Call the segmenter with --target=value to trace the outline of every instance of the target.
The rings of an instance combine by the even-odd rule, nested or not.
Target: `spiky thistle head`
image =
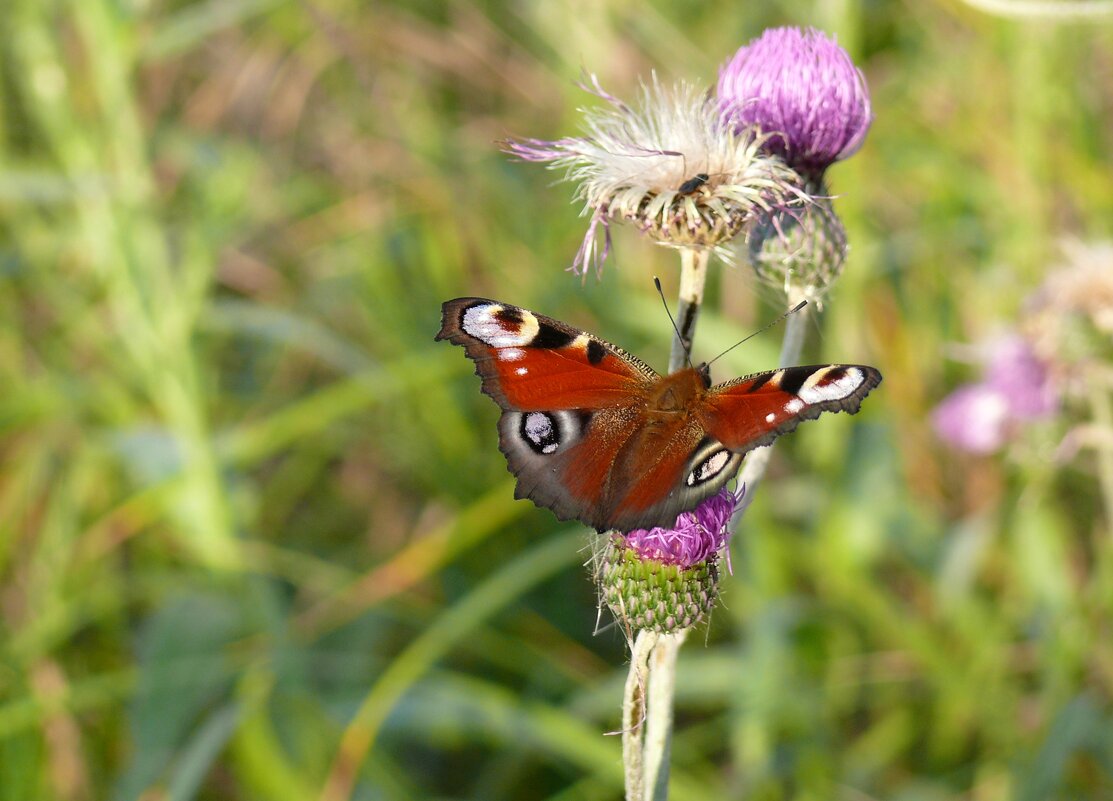
[[[697,625],[713,607],[718,597],[718,565],[729,539],[728,524],[743,495],[725,489],[701,503],[695,510],[679,514],[673,528],[636,529],[625,534],[614,532],[597,558],[596,576],[601,596],[617,619],[632,629],[649,629],[660,632],[671,632]]]
[[[590,87],[583,87],[608,103],[604,108],[585,112],[586,136],[554,140],[522,139],[503,142],[504,150],[526,161],[543,162],[566,170],[566,179],[578,184],[576,197],[584,202],[584,215],[591,217],[588,230],[571,269],[583,275],[591,265],[598,271],[609,253],[611,221],[629,222],[663,246],[714,250],[738,234],[757,214],[800,205],[806,198],[798,175],[779,158],[763,152],[763,138],[748,126],[724,125],[717,100],[687,83],[666,87],[655,77],[642,90],[637,107],[630,106],[602,89],[594,75]]]

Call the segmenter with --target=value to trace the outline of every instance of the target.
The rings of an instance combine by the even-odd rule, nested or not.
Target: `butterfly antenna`
[[[802,300],[795,306],[784,313],[779,317],[762,328],[749,335],[733,345],[708,362],[708,366],[740,345],[761,333],[776,325],[789,316],[803,308],[809,302],[806,300]]]
[[[681,333],[673,316],[664,295],[661,283],[658,277],[654,276],[654,283],[672,325],[677,338],[681,343],[684,348],[685,360],[690,368],[692,365],[690,358],[690,348],[691,344],[689,340],[685,339]]]

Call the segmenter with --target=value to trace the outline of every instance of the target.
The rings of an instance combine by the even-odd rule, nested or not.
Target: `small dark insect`
[[[677,191],[679,195],[688,195],[693,193],[709,181],[709,175],[706,173],[698,173],[693,177],[685,181],[678,187]]]

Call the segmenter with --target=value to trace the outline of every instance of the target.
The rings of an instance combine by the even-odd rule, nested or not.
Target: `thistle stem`
[[[746,491],[731,520],[730,529],[734,530],[746,510],[754,498],[754,491],[766,472],[772,454],[772,445],[756,449],[747,454],[738,478],[738,486],[744,486]],[[787,317],[779,362],[780,367],[791,366],[798,363],[804,344],[811,305]],[[806,298],[806,293],[794,285],[789,285],[787,295],[787,307],[791,308]]]
[[[651,653],[660,636],[652,630],[643,629],[638,632],[631,651],[630,668],[624,690],[624,701],[622,727],[626,796],[627,801],[643,801],[645,794],[643,753],[645,736],[645,713],[647,702],[648,666]]]
[[[623,705],[623,756],[626,775],[626,801],[663,801],[667,800],[677,660],[679,649],[687,635],[687,629],[662,635],[641,629],[632,647],[630,670],[625,687]],[[676,316],[678,335],[674,337],[670,354],[669,373],[686,365],[703,297],[709,256],[708,250],[681,249],[681,270],[679,300]]]
[[[666,801],[668,794],[669,762],[670,758],[677,659],[680,647],[686,639],[689,629],[681,629],[673,633],[662,634],[652,652],[647,667],[648,674],[646,729],[643,751],[644,757],[643,773],[644,777],[643,790],[644,797],[659,801]]]
[[[669,361],[669,373],[674,372],[685,365],[690,351],[699,311],[702,304],[709,256],[709,252],[705,250],[694,250],[685,248],[680,251],[682,263],[676,321],[680,336],[674,336]]]
[[[1113,531],[1113,450],[1106,441],[1099,440],[1096,445],[1099,485],[1104,506],[1108,531]],[[1101,430],[1109,431],[1113,426],[1113,408],[1107,386],[1097,384],[1090,393],[1092,414],[1095,422]]]

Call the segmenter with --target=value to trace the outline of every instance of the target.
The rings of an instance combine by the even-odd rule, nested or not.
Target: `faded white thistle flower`
[[[799,177],[780,157],[763,152],[763,138],[754,129],[724,124],[718,100],[690,85],[662,86],[656,77],[642,89],[639,108],[633,108],[601,89],[596,76],[591,76],[592,87],[583,87],[609,103],[607,107],[584,112],[588,136],[551,141],[530,139],[504,141],[504,150],[527,161],[544,162],[567,170],[567,180],[579,183],[577,197],[585,202],[584,214],[592,219],[571,270],[584,275],[591,265],[599,272],[610,250],[610,221],[629,221],[660,244],[673,247],[714,249],[721,257],[730,255],[719,247],[738,234],[755,216],[804,204],[807,200]]]

